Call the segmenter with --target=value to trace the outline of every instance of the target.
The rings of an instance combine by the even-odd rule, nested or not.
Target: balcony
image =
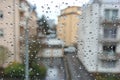
[[[25,2],[21,2],[20,5],[19,9],[22,13],[23,12],[27,11],[27,6]]]
[[[25,40],[24,36],[20,36],[19,40],[21,45],[22,44],[26,41]]]
[[[26,22],[24,17],[20,17],[20,22],[19,23],[20,27],[25,27],[26,26]]]
[[[106,52],[104,51],[103,53],[99,53],[98,56],[99,59],[102,60],[116,60],[120,59],[120,55],[116,53],[112,52]]]
[[[106,18],[100,18],[100,24],[105,25],[120,25],[120,19],[118,18],[104,19]]]
[[[99,0],[102,4],[106,3],[107,4],[112,4],[110,3],[115,4],[116,4],[120,3],[120,1],[118,0]]]
[[[20,36],[19,40],[22,41],[26,40],[25,39],[24,36]]]
[[[19,22],[19,24],[21,27],[25,27],[26,25],[26,21],[23,20]]]
[[[114,36],[112,35],[105,37],[104,35],[100,35],[98,40],[100,41],[98,42],[106,43],[106,42],[119,43],[120,41],[119,37],[118,39],[114,34]]]

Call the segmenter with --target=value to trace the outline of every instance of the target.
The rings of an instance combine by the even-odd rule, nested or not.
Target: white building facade
[[[44,40],[43,44],[44,42],[44,46],[45,45],[43,50],[39,52],[38,57],[50,58],[54,58],[52,57],[56,58],[60,58],[64,56],[63,50],[64,44],[65,43],[61,40],[59,40],[55,38],[53,39],[48,39]]]
[[[80,21],[79,32],[78,51],[78,56],[81,61],[88,71],[91,72],[113,73],[120,73],[120,0],[92,0],[94,1],[86,6],[83,6],[82,14],[80,17]]]

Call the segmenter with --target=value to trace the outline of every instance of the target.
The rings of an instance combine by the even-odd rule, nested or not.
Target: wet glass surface
[[[0,0],[0,80],[120,80],[120,75],[119,77],[120,69],[120,0]]]

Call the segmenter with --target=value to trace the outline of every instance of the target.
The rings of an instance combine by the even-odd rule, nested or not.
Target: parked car
[[[64,48],[64,52],[67,53],[75,53],[76,52],[76,48],[72,46],[66,48]]]

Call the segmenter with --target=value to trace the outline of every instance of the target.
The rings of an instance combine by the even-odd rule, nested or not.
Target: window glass
[[[4,18],[3,17],[3,13],[0,9],[0,19]]]
[[[120,0],[0,0],[0,80],[120,80]]]
[[[0,37],[3,37],[4,36],[3,29],[0,29]]]
[[[104,37],[107,38],[116,38],[117,34],[117,28],[111,28],[107,27],[107,29],[105,26],[104,31]]]
[[[113,20],[117,19],[118,15],[118,10],[110,9],[106,9],[105,12],[105,19],[109,20]]]
[[[110,18],[110,11],[111,10],[107,9],[105,11],[105,18],[109,20]]]
[[[112,13],[112,17],[114,20],[117,19],[118,15],[118,10],[113,10]]]
[[[105,54],[110,54],[111,53],[111,54],[115,52],[116,48],[116,45],[107,45],[103,46],[103,51],[107,52]],[[110,52],[110,53],[109,53],[109,52]]]

